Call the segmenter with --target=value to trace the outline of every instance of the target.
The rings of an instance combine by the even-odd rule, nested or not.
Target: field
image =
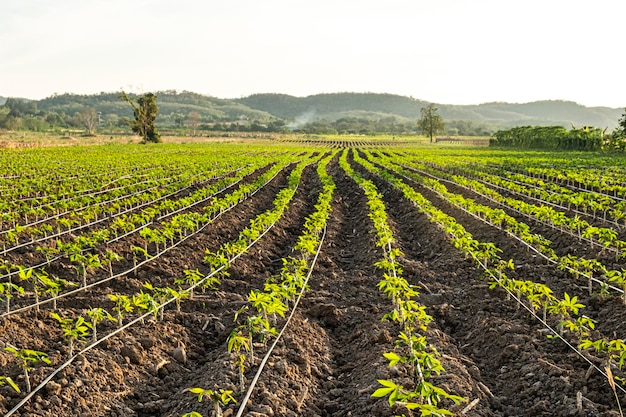
[[[623,367],[626,345],[621,339],[626,316],[626,160],[597,154],[520,152],[399,141],[287,140],[258,140],[250,144],[221,143],[109,144],[96,146],[1,149],[0,162],[0,414],[7,416],[199,416],[250,416],[618,416],[626,398]]]

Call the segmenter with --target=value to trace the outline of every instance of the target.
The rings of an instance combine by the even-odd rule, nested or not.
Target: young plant
[[[36,251],[43,253],[46,259],[46,261],[49,265],[53,257],[57,255],[59,252],[58,248],[55,246],[36,246]]]
[[[207,249],[205,252],[206,256],[204,258],[204,262],[210,266],[210,273],[223,267],[227,267],[229,264],[228,258],[223,251],[219,251],[215,253],[212,252]],[[229,275],[224,271],[221,273],[226,276]]]
[[[270,325],[269,321],[264,317],[258,315],[254,316],[246,315],[244,322],[236,329],[240,335],[244,335],[248,338],[248,342],[250,354],[250,363],[254,364],[255,360],[254,353],[254,346],[253,339],[255,335],[258,335],[262,343],[266,344],[269,337],[279,335],[276,329]],[[248,310],[248,306],[247,305],[239,309],[235,314],[234,321],[236,322],[242,313]]]
[[[24,294],[24,288],[15,284],[11,282],[4,282],[0,284],[0,296],[4,297],[6,305],[6,313],[8,314],[10,311],[10,301],[14,294],[15,293],[22,295]]]
[[[225,406],[232,402],[232,403],[236,403],[235,399],[232,395],[232,390],[217,389],[215,390],[205,389],[198,387],[187,389],[192,393],[198,395],[198,402],[202,402],[206,398],[210,399],[213,404],[216,417],[222,417],[223,413],[221,406]]]
[[[91,308],[87,311],[87,315],[91,318],[92,336],[92,341],[95,342],[97,341],[97,324],[107,319],[112,322],[116,322],[118,320],[109,313],[109,312],[104,309],[100,307],[96,308]]]
[[[10,377],[0,376],[0,386],[5,386],[3,385],[7,384],[13,388],[17,393],[20,393],[21,392],[18,385],[17,387],[17,385]]]
[[[250,352],[251,346],[250,348],[249,338],[243,334],[243,329],[241,325],[232,331],[228,339],[228,352],[230,353],[235,352],[235,359],[234,363],[239,372],[239,380],[240,392],[245,392],[245,384],[244,377],[246,356],[244,352]]]
[[[134,274],[137,275],[138,254],[139,255],[143,255],[146,260],[152,257],[151,256],[144,248],[136,246],[131,246],[131,249],[133,253],[133,260],[134,266],[133,271],[134,269]]]
[[[179,285],[184,284],[191,286],[196,284],[201,281],[204,277],[199,271],[198,269],[192,270],[187,269],[183,271],[185,275],[183,278],[179,278],[175,279],[175,284]],[[191,289],[189,298],[193,300],[194,291],[195,290]]]
[[[122,258],[121,256],[116,253],[109,250],[105,250],[107,251],[104,254],[104,258],[102,262],[103,265],[108,265],[108,266],[110,277],[113,277],[113,268],[112,266],[113,262],[119,262]]]
[[[76,286],[77,284],[68,281],[54,276],[50,277],[46,271],[42,269],[37,274],[40,282],[45,288],[44,292],[50,295],[52,299],[53,306],[53,310],[57,310],[57,297],[59,293],[64,287],[69,286]]]
[[[115,303],[113,310],[117,315],[116,319],[120,328],[123,324],[123,318],[127,313],[131,313],[134,309],[133,302],[129,297],[125,295],[115,294],[108,294],[109,299]]]
[[[287,309],[286,304],[282,302],[278,295],[272,293],[268,293],[257,290],[252,290],[248,297],[248,302],[254,306],[257,310],[267,320],[270,314],[272,315],[272,323],[275,323],[277,314],[283,318]]]
[[[623,292],[622,300],[624,305],[626,305],[626,269],[621,268],[623,269],[619,270],[613,270],[607,271],[606,276],[610,282],[616,282],[622,288]]]
[[[38,314],[39,310],[39,302],[40,288],[39,286],[40,282],[39,278],[39,274],[34,274],[32,269],[27,269],[21,266],[18,266],[19,270],[18,276],[20,280],[24,280],[31,281],[33,287],[33,291],[35,298],[35,310]]]
[[[90,322],[85,321],[84,317],[80,316],[75,321],[71,318],[61,318],[56,312],[49,313],[59,324],[68,343],[68,356],[70,359],[73,355],[74,347],[75,342],[84,342],[92,326]]]
[[[70,260],[76,265],[77,274],[82,276],[82,286],[86,288],[87,284],[86,278],[88,271],[98,268],[102,265],[98,254],[92,254],[82,255],[81,253],[77,253],[70,256]]]
[[[26,386],[27,387],[26,391],[31,393],[31,386],[29,376],[29,372],[32,368],[30,367],[41,361],[47,364],[51,364],[47,354],[43,352],[27,349],[17,349],[11,346],[6,346],[4,350],[11,353],[15,356],[18,365],[22,370],[24,374]]]

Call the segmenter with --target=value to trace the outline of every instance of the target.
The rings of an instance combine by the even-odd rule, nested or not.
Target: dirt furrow
[[[522,310],[517,309],[514,301],[507,302],[502,291],[489,290],[479,271],[468,262],[446,239],[441,231],[428,224],[426,219],[402,197],[401,193],[377,177],[363,173],[373,179],[383,194],[396,230],[396,236],[405,254],[404,264],[406,275],[423,288],[420,300],[428,306],[428,312],[434,316],[437,324],[461,355],[461,359],[483,393],[475,415],[504,416],[559,416],[574,415],[587,416],[606,415],[612,407],[608,389],[596,378],[587,379],[585,375],[588,365],[581,360],[560,341],[547,339],[540,326]],[[491,231],[483,232],[476,220],[449,207],[430,194],[433,203],[466,226],[466,219],[476,239],[490,239]],[[585,400],[581,410],[576,409],[576,399],[579,391]],[[596,392],[603,392],[608,396],[604,398]],[[420,193],[424,187],[415,187]]]

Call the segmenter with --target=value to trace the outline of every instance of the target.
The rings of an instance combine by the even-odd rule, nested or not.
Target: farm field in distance
[[[257,140],[251,143],[167,143],[155,145],[126,144],[0,149],[0,416],[198,416],[334,416],[399,416],[442,415],[477,416],[620,416],[619,404],[626,404],[624,327],[626,307],[626,158],[596,153],[523,152],[454,145],[431,145],[419,142],[357,139]]]

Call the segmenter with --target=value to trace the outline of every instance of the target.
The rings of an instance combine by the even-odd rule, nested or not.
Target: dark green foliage
[[[604,141],[604,131],[598,128],[587,126],[579,129],[573,128],[569,131],[565,128],[561,126],[524,126],[495,132],[489,146],[520,148],[523,149],[574,150],[595,151],[601,149]]]
[[[618,122],[617,128],[609,135],[607,135],[603,149],[608,151],[621,152],[626,151],[626,108],[624,113],[621,117]]]
[[[160,130],[169,134],[191,134],[195,128],[189,122],[189,115],[195,112],[201,116],[195,132],[202,135],[209,131],[278,132],[293,130],[309,133],[338,133],[361,134],[388,133],[393,134],[414,133],[416,129],[415,121],[420,117],[420,109],[428,104],[421,100],[399,95],[371,93],[335,93],[298,97],[281,94],[258,94],[236,99],[222,99],[186,91],[165,90],[157,92],[159,113],[156,125]],[[543,101],[522,104],[502,103],[487,103],[476,105],[438,105],[439,113],[446,122],[446,135],[488,135],[498,130],[524,125],[549,126],[599,126],[610,131],[617,127],[617,121],[623,110],[604,107],[585,107],[573,102],[559,101]],[[129,129],[125,119],[133,117],[132,108],[119,99],[119,93],[101,93],[89,95],[55,94],[42,100],[8,99],[0,97],[0,129],[66,132],[86,128],[77,115],[88,108],[96,109],[99,115],[97,131],[103,134],[116,132],[127,133]],[[128,94],[135,101],[139,96]]]
[[[430,137],[430,142],[434,142],[433,141],[434,136],[438,133],[443,132],[444,128],[444,123],[442,117],[438,113],[438,108],[432,103],[427,106],[422,108],[420,111],[421,116],[418,120],[417,124],[419,130],[425,134]]]
[[[625,137],[626,135],[626,107],[624,113],[618,122],[618,127],[616,131],[623,137]]]
[[[129,104],[132,106],[134,119],[129,121],[129,122],[133,131],[143,138],[144,142],[148,142],[157,143],[161,141],[160,136],[155,126],[158,109],[156,102],[157,96],[152,93],[146,93],[139,97],[138,97],[136,102],[129,97],[123,90],[120,97]]]

